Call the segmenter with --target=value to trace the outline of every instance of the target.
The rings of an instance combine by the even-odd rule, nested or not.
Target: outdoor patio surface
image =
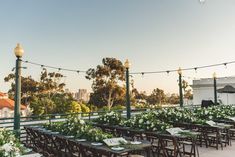
[[[223,151],[222,149],[216,150],[216,149],[211,147],[205,148],[205,146],[201,147],[197,147],[199,148],[199,157],[235,157],[235,142],[233,139],[232,144],[232,146],[227,146],[223,148]],[[40,154],[36,153],[34,154],[26,155],[23,157],[43,157]]]
[[[210,148],[205,148],[205,146],[201,147],[199,147],[200,157],[235,157],[235,142],[233,139],[232,144],[232,146],[227,146],[222,149],[224,150],[218,149],[220,150],[216,150],[215,148],[208,147]]]

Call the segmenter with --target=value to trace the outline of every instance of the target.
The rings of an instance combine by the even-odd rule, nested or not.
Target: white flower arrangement
[[[24,152],[24,147],[21,145],[20,144],[19,140],[15,138],[14,134],[10,130],[6,130],[5,128],[1,129],[0,130],[0,156],[3,157],[17,157],[21,156]]]
[[[126,126],[136,129],[142,129],[148,131],[165,131],[165,129],[170,127],[170,125],[166,123],[159,121],[156,117],[156,112],[154,111],[152,112],[146,112],[135,116],[129,120],[128,120],[123,124]]]
[[[100,116],[98,117],[100,118],[95,119],[95,123],[96,122],[100,124],[116,125],[120,125],[118,124],[122,123],[123,117],[122,119],[121,114],[113,111],[112,111],[110,112],[109,112]]]
[[[102,142],[103,140],[104,139],[113,137],[111,136],[113,135],[103,132],[101,129],[95,128],[92,126],[88,124],[86,124],[86,122],[78,117],[70,117],[67,121],[60,123],[56,122],[49,125],[48,124],[44,126],[44,127],[53,131],[59,132],[64,135],[74,136],[76,138],[84,138],[91,141]]]

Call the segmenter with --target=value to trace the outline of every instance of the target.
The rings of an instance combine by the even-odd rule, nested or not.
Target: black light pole
[[[128,60],[126,60],[124,64],[124,65],[126,69],[126,103],[127,117],[129,120],[131,117],[131,113],[130,98],[130,93],[129,89],[130,91],[129,86],[129,70],[130,64]]]
[[[21,58],[23,55],[24,51],[20,44],[17,44],[16,48],[14,50],[15,54],[17,58],[16,60],[15,75],[15,95],[14,118],[14,130],[17,138],[18,137],[19,139],[20,135],[20,114],[21,98]]]
[[[180,107],[183,107],[183,97],[182,84],[182,72],[181,68],[178,69],[179,79],[179,88],[180,102]]]
[[[213,75],[214,85],[214,104],[217,105],[217,81],[216,74],[214,71]]]

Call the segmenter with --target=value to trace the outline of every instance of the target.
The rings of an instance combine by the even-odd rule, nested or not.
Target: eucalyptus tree
[[[116,101],[120,99],[120,97],[124,98],[125,90],[124,82],[125,80],[125,68],[120,60],[119,60],[115,58],[103,58],[102,60],[102,64],[97,66],[96,68],[91,68],[87,70],[86,75],[87,73],[86,78],[93,81],[92,84],[93,93],[91,95],[90,99],[90,103],[94,104],[95,105],[101,105],[99,106],[106,105],[110,109]]]
[[[166,96],[164,92],[164,90],[157,88],[153,90],[151,94],[151,95],[148,96],[147,101],[148,103],[153,105],[158,104],[162,104],[166,103]]]

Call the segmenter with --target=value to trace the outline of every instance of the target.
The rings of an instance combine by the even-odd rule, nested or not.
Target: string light
[[[227,63],[224,63],[225,68],[227,69]]]
[[[23,61],[23,60],[21,61],[28,64],[37,65],[35,66],[40,66],[41,68],[46,67],[44,68],[58,69],[58,70],[74,72],[79,73],[86,73],[86,70],[79,70],[63,68],[52,66],[41,64],[29,61]],[[226,66],[227,68],[227,65],[232,64],[234,64],[235,62],[235,61],[230,61],[232,62],[228,62],[215,64],[200,66],[191,68],[183,68],[180,70],[185,71],[189,71],[194,70],[197,74],[197,70],[199,69],[212,68],[210,67]],[[177,69],[172,69],[174,70],[170,70],[164,71],[166,70],[154,71],[138,72],[133,72],[129,74],[135,75],[136,73],[136,75],[141,74],[143,77],[146,74],[157,74],[166,73],[168,74],[172,72],[176,72],[179,70]]]
[[[213,67],[224,66],[224,63],[220,63],[216,64],[213,64],[209,65],[199,66],[195,68],[196,67],[190,68],[183,68],[180,70],[185,71],[189,71],[193,70],[197,71],[199,69],[204,69]],[[148,71],[143,73],[147,74],[157,74],[164,73],[167,71]],[[234,64],[235,62],[235,61],[230,61],[232,62],[226,62],[226,66],[229,64]],[[170,74],[171,71],[172,72],[176,72],[179,70],[177,69],[172,69],[174,70],[168,70]],[[144,72],[133,72],[130,74],[141,74]]]
[[[31,64],[37,66],[41,66],[39,67],[44,68],[57,69],[59,71],[67,71],[81,73],[79,72],[85,73],[86,71],[77,70],[71,69],[62,68],[53,66],[45,65],[33,62],[29,61],[26,61],[22,60],[22,62],[29,64]]]
[[[144,77],[144,72],[141,73],[142,77]]]
[[[165,71],[167,72],[167,76],[169,76],[170,71]]]

